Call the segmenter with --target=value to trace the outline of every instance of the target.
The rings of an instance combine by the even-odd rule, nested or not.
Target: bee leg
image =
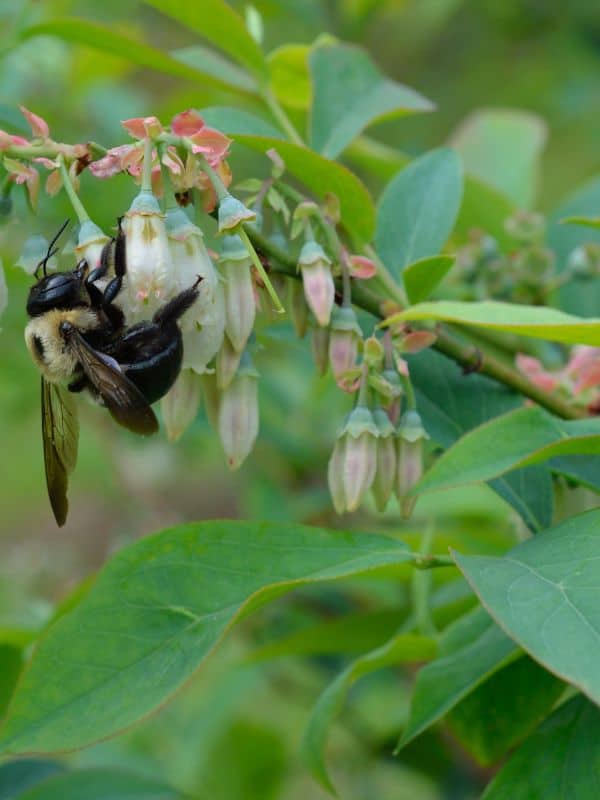
[[[113,302],[122,288],[122,281],[126,271],[126,239],[125,234],[122,229],[122,216],[118,220],[118,232],[117,236],[114,240],[114,267],[115,277],[108,284],[104,292],[103,304],[106,311],[106,306]]]
[[[154,314],[153,318],[153,322],[159,326],[165,326],[175,322],[191,307],[196,300],[199,293],[197,287],[201,279],[200,277],[193,286],[181,292],[173,298]]]
[[[90,272],[85,281],[85,287],[89,297],[92,308],[97,309],[102,307],[104,303],[104,295],[100,289],[94,285],[94,282],[104,277],[108,273],[110,253],[114,240],[113,238],[103,246],[101,253],[99,266]]]

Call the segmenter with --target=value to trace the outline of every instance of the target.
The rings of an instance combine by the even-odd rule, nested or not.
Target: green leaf
[[[231,134],[235,140],[263,153],[274,147],[283,159],[287,170],[299,180],[319,198],[323,199],[329,192],[339,197],[342,219],[348,229],[362,241],[367,242],[372,238],[375,225],[375,211],[372,200],[364,184],[347,168],[308,149],[273,137]]]
[[[131,800],[181,800],[183,796],[175,790],[161,782],[119,769],[99,768],[91,768],[54,774],[20,794],[16,800],[83,800]]]
[[[22,665],[22,653],[21,648],[10,644],[0,643],[0,719],[4,715],[18,678]]]
[[[414,304],[425,300],[435,289],[443,279],[455,262],[455,256],[433,256],[412,263],[405,267],[402,273],[403,282],[410,302]]]
[[[444,356],[433,351],[426,351],[410,358],[410,373],[417,392],[418,408],[423,418],[426,429],[433,440],[445,448],[449,447],[466,432],[497,416],[522,405],[521,397],[494,381],[475,373],[465,376],[457,365]],[[550,473],[543,467],[534,466],[518,470],[490,482],[490,486],[517,510],[527,525],[534,531],[543,530],[551,524],[552,512],[552,484]]]
[[[209,73],[187,65],[163,52],[144,43],[123,35],[109,27],[81,19],[69,18],[53,18],[52,20],[25,28],[20,34],[22,39],[48,35],[53,36],[81,45],[88,46],[124,59],[139,66],[199,83],[208,80],[213,84],[229,89],[233,88],[227,82],[218,80]]]
[[[553,212],[549,219],[548,232],[548,244],[555,251],[557,267],[560,271],[566,269],[572,251],[583,243],[591,242],[600,243],[600,231],[576,225],[565,225],[561,223],[564,217],[597,215],[600,208],[600,175],[585,184],[573,194]],[[595,317],[600,307],[600,280],[579,279],[575,278],[567,282],[558,292],[561,307],[570,312],[586,317]]]
[[[390,317],[385,321],[385,325],[407,320],[436,320],[471,326],[500,330],[553,341],[571,344],[587,344],[600,347],[600,319],[586,319],[570,315],[558,310],[546,307],[521,305],[495,301],[470,302],[452,301],[438,301],[418,304]]]
[[[219,54],[205,47],[198,45],[192,46],[171,51],[171,56],[177,60],[200,72],[211,76],[219,85],[223,84],[247,94],[258,94],[258,85],[251,75]]]
[[[456,153],[448,149],[439,149],[430,152],[412,162],[395,176],[386,187],[379,202],[375,237],[378,253],[388,268],[397,276],[408,264],[438,254],[453,229],[460,206],[462,191],[462,171],[460,161]]]
[[[433,104],[417,92],[382,75],[364,50],[351,45],[333,43],[319,45],[312,50],[309,59],[313,89],[313,99],[311,111],[311,146],[329,158],[335,158],[371,123],[386,118],[433,110]]]
[[[518,656],[518,648],[500,629],[479,606],[455,622],[441,635],[439,657],[420,669],[416,681],[406,728],[397,748],[402,748],[443,716],[491,675]]]
[[[22,759],[9,762],[0,765],[0,800],[15,800],[21,797],[21,793],[30,787],[58,772],[63,771],[64,766],[57,762],[38,759]]]
[[[378,536],[330,531],[291,524],[214,521],[182,526],[139,541],[111,559],[79,606],[58,620],[41,640],[20,682],[0,735],[0,749],[10,752],[49,752],[77,748],[120,731],[156,708],[189,678],[227,630],[238,619],[293,588],[325,580],[332,580],[411,560],[411,554],[402,542]]]
[[[283,134],[274,127],[271,123],[259,116],[244,110],[222,106],[214,106],[201,109],[200,113],[206,124],[215,128],[231,136],[246,135],[270,137],[283,140]]]
[[[576,455],[574,456],[560,457],[550,460],[548,466],[551,470],[595,491],[600,492],[600,472],[598,468],[598,460],[596,456]]]
[[[545,800],[597,800],[600,786],[600,711],[580,695],[559,707],[519,749],[490,783],[481,800],[530,800],[539,798]]]
[[[379,646],[389,639],[398,626],[398,609],[374,612],[346,614],[339,619],[329,620],[312,624],[253,649],[247,660],[253,662],[293,655],[336,654],[344,653],[353,654],[361,653]]]
[[[311,48],[307,45],[293,44],[286,44],[272,51],[268,57],[271,78],[270,89],[277,100],[288,107],[306,111],[310,106],[312,99],[312,92],[308,64],[308,59]]]
[[[536,537],[517,546],[502,557],[470,556],[455,555],[456,562],[488,611],[505,631],[536,660],[558,676],[578,687],[596,703],[600,703],[600,637],[597,626],[600,605],[597,588],[600,583],[600,510],[596,509],[570,519]]]
[[[223,0],[204,0],[200,3],[188,2],[188,0],[145,0],[146,4],[150,5],[183,25],[226,52],[232,59],[242,64],[263,80],[267,74],[267,67],[265,58],[259,46],[248,31],[241,17]]]
[[[483,765],[493,764],[505,755],[507,751],[526,737],[548,714],[565,689],[564,683],[528,657],[524,656],[499,670],[450,711],[447,721],[454,734],[468,751]]]
[[[566,421],[554,417],[538,407],[529,407],[515,410],[494,419],[467,433],[439,458],[425,474],[413,491],[419,493],[489,480],[510,471],[547,460],[556,456],[578,453],[585,454],[600,454],[600,418]]]
[[[328,733],[331,725],[342,709],[351,686],[360,678],[374,671],[397,664],[426,660],[434,657],[437,647],[435,640],[424,636],[401,632],[379,648],[355,660],[342,672],[336,678],[321,695],[314,706],[304,737],[302,750],[313,775],[325,788],[334,793],[335,789],[329,777],[325,763],[324,754]]]
[[[484,109],[473,113],[462,123],[452,137],[451,144],[463,157],[466,172],[497,188],[520,207],[530,207],[535,204],[539,159],[547,137],[547,129],[544,121],[536,115],[528,112],[506,109]]]

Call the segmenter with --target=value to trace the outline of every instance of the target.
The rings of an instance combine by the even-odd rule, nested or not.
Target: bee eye
[[[73,329],[73,325],[69,322],[65,320],[60,323],[60,332],[65,335],[71,333]]]

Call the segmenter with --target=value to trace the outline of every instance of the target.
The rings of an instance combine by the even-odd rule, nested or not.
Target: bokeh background
[[[218,439],[202,412],[177,445],[168,444],[163,435],[146,442],[119,430],[98,410],[83,406],[79,464],[70,485],[71,517],[63,530],[56,529],[46,499],[39,420],[39,378],[24,347],[25,301],[29,278],[14,265],[26,236],[39,232],[49,237],[70,213],[64,197],[42,198],[37,216],[16,196],[15,214],[0,226],[0,251],[9,288],[9,304],[0,324],[0,628],[26,635],[48,621],[55,605],[104,562],[109,554],[133,539],[182,521],[218,517],[283,519],[368,530],[400,528],[394,510],[380,518],[366,510],[341,521],[332,513],[326,485],[326,462],[348,401],[327,378],[315,378],[308,341],[297,341],[288,322],[262,324],[256,361],[261,374],[261,432],[255,451],[238,473],[227,472]],[[445,142],[473,109],[492,106],[525,109],[539,114],[548,124],[548,141],[541,160],[538,208],[548,212],[577,185],[600,171],[600,6],[586,0],[336,0],[254,0],[263,18],[267,51],[287,42],[310,43],[325,32],[364,46],[383,71],[435,101],[437,113],[380,123],[368,134],[412,156]],[[272,658],[258,648],[274,639],[335,622],[341,612],[351,613],[356,624],[366,615],[363,649],[383,642],[407,608],[410,584],[373,584],[364,579],[340,588],[293,594],[245,623],[173,703],[133,732],[70,758],[79,764],[127,764],[215,800],[324,797],[299,760],[298,745],[311,703],[352,654],[342,652]],[[119,120],[154,113],[166,122],[177,110],[240,102],[223,92],[132,66],[128,60],[46,36],[15,44],[14,32],[21,23],[69,15],[97,20],[168,51],[194,44],[191,34],[140,2],[0,1],[0,128],[28,134],[17,105],[23,104],[48,120],[54,139],[75,142],[93,139],[109,146],[125,141]],[[474,798],[489,776],[444,730],[427,733],[396,760],[389,755],[405,714],[410,676],[382,672],[359,685],[331,740],[331,762],[344,798]],[[489,490],[485,488],[434,496],[401,531],[416,543],[425,518],[436,527],[436,543],[496,552],[520,533],[512,511]],[[101,183],[84,174],[81,194],[92,218],[108,231],[133,197],[136,187],[126,178]],[[441,622],[472,602],[459,580],[448,586],[437,577],[434,592]],[[231,162],[236,179],[264,173],[264,161],[235,146]],[[381,189],[381,178],[364,176],[375,194]],[[308,649],[301,636],[287,651]]]

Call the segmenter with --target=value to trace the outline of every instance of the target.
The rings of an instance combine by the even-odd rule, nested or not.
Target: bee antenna
[[[59,252],[59,248],[54,247],[62,234],[69,224],[71,220],[67,219],[56,234],[48,246],[47,254],[44,258],[37,266],[34,274],[37,279],[40,267],[43,268],[44,277],[47,277],[47,262],[55,255]]]

